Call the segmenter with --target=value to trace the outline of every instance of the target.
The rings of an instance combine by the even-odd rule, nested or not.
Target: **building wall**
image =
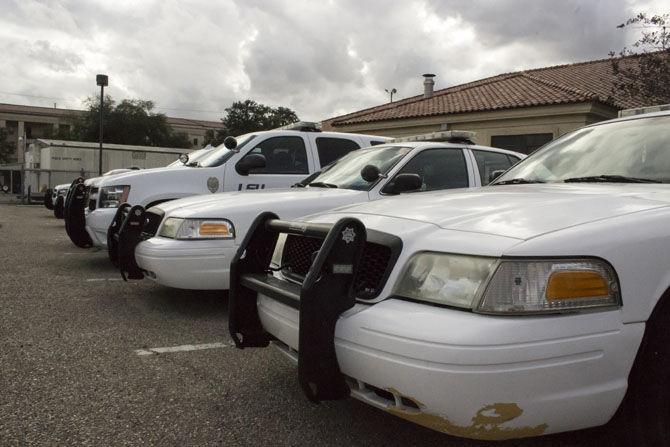
[[[551,133],[554,139],[563,134],[592,123],[617,117],[616,109],[592,103],[573,104],[533,107],[494,111],[413,118],[334,126],[324,125],[324,129],[330,129],[343,132],[366,133],[392,137],[396,137],[426,133],[442,130],[463,130],[477,132],[476,140],[478,144],[491,145],[491,137],[496,136],[539,134]]]

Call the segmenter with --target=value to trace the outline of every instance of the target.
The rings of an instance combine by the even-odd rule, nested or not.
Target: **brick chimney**
[[[423,74],[424,80],[423,84],[424,86],[424,92],[423,97],[426,99],[430,98],[433,96],[434,86],[434,82],[433,78],[437,75],[428,73],[427,74]]]

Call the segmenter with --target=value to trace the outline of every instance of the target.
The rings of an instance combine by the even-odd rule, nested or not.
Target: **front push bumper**
[[[80,177],[74,180],[69,190],[63,205],[63,215],[65,222],[66,232],[73,243],[80,248],[88,248],[92,246],[93,242],[86,229],[86,220],[85,213],[86,203],[88,199],[88,187],[85,186],[83,178]]]
[[[161,237],[153,237],[139,243],[135,249],[135,258],[138,266],[145,272],[145,276],[164,286],[183,289],[204,290],[227,290],[229,286],[229,276],[230,264],[237,248],[232,240],[183,241]]]
[[[494,317],[393,298],[374,304],[355,304],[347,291],[347,278],[340,276],[340,287],[333,294],[331,278],[348,269],[334,266],[333,258],[342,266],[342,246],[324,242],[302,286],[285,281],[281,275],[270,272],[261,247],[269,243],[273,248],[277,231],[326,234],[326,240],[336,238],[353,220],[340,221],[329,230],[322,225],[300,224],[281,222],[266,214],[259,217],[241,246],[231,268],[231,281],[229,330],[238,347],[266,346],[272,340],[286,353],[298,361],[299,380],[308,397],[315,401],[351,395],[369,404],[402,418],[451,435],[484,440],[497,440],[535,436],[602,425],[612,417],[626,393],[628,375],[644,332],[644,323],[623,324],[620,311],[551,316]],[[338,386],[343,382],[347,384],[346,393]],[[353,274],[358,265],[353,257]],[[323,387],[332,393],[321,393]]]

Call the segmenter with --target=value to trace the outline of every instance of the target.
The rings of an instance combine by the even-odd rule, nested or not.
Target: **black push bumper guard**
[[[49,188],[45,190],[44,195],[44,206],[49,210],[53,210],[54,206],[52,201],[52,197],[53,189]]]
[[[66,231],[72,242],[77,246],[83,248],[88,248],[92,246],[92,241],[85,227],[86,223],[85,214],[86,202],[88,198],[88,189],[84,184],[84,179],[80,177],[73,181],[67,193],[63,207],[63,215]]]
[[[344,218],[333,224],[310,224],[282,221],[274,213],[264,212],[256,218],[232,262],[230,273],[229,332],[238,348],[268,346],[272,336],[264,331],[259,318],[257,306],[257,292],[299,309],[299,333],[298,374],[299,382],[304,392],[311,401],[334,400],[349,396],[349,389],[339,369],[335,352],[334,339],[335,325],[340,315],[355,305],[355,276],[367,237],[366,227],[358,220],[353,218]],[[273,276],[270,262],[280,232],[324,239],[323,243],[301,285],[279,279]]]
[[[107,233],[107,245],[109,258],[115,266],[119,269],[124,280],[133,279],[143,279],[144,275],[142,271],[136,263],[135,254],[135,248],[139,242],[143,241],[142,233],[145,222],[145,209],[140,205],[131,206],[130,204],[125,203],[120,205],[110,226]]]

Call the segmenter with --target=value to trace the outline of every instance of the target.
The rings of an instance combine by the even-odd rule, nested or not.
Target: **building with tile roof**
[[[654,105],[651,98],[631,98],[615,90],[615,78],[611,59],[597,60],[507,73],[439,90],[433,91],[432,75],[425,75],[424,94],[328,119],[323,122],[323,129],[347,132],[373,133],[389,136],[400,136],[454,129],[476,131],[478,143],[529,153],[559,135],[591,123],[616,117],[619,110]],[[620,58],[620,64],[624,66],[638,63],[639,57]]]

